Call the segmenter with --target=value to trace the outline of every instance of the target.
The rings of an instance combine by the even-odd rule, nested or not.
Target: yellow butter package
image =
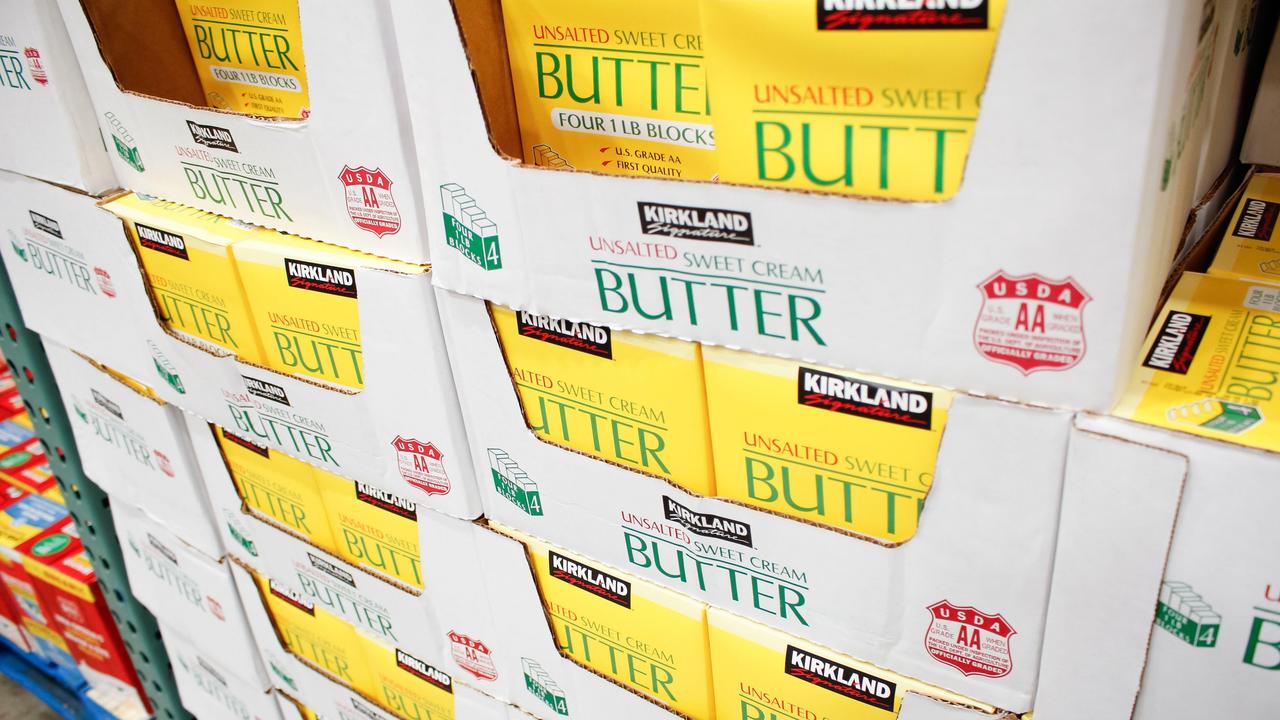
[[[403,720],[450,720],[454,718],[453,680],[446,672],[415,656],[361,634],[363,654],[374,686],[371,695],[376,702]]]
[[[336,545],[326,513],[326,509],[312,467],[306,463],[265,447],[218,427],[215,432],[224,457],[238,492],[248,506],[304,536],[314,544],[331,552],[336,552]]]
[[[1211,274],[1280,284],[1280,235],[1277,231],[1277,224],[1280,219],[1280,174],[1256,173],[1250,180],[1231,218],[1209,272]]]
[[[706,630],[706,605],[686,596],[547,545],[535,539],[504,529],[526,545],[560,650],[575,661],[678,712],[697,720],[714,718]]]
[[[697,494],[714,494],[700,348],[696,343],[612,330],[608,328],[491,306],[491,314],[529,425],[540,438],[628,468],[667,479]]]
[[[417,589],[423,589],[421,558],[419,547],[418,511],[415,502],[364,483],[350,480],[315,468],[316,483],[323,498],[334,541],[335,553],[352,564],[369,568]]]
[[[130,193],[105,203],[103,207],[124,220],[139,256],[162,319],[170,328],[186,336],[223,348],[250,362],[261,362],[262,355],[229,249],[235,242],[252,234],[252,227],[217,215],[150,197]]]
[[[236,244],[232,250],[262,348],[266,367],[288,374],[303,375],[344,387],[359,389],[365,385],[356,278],[357,267],[370,267],[402,272],[421,272],[423,268],[261,228],[252,238]]]
[[[994,708],[802,640],[750,620],[710,607],[708,621],[717,719],[808,718],[826,720],[890,720],[897,717],[904,693],[912,692],[994,715]]]
[[[175,0],[201,84],[210,107],[272,117],[306,118],[310,113],[298,0]],[[216,133],[220,128],[204,128],[205,132]]]
[[[913,536],[933,477],[937,454],[953,392],[761,355],[705,346],[703,358],[718,496],[889,542],[903,542]]]
[[[1137,421],[1274,451],[1280,451],[1280,286],[1193,273],[1184,273],[1147,336],[1138,369],[1114,414]]]
[[[259,590],[286,650],[302,658],[350,687],[362,692],[371,692],[375,687],[361,648],[362,637],[355,628],[342,620],[301,600],[287,590],[277,588],[269,580],[255,575]]]
[[[699,3],[691,0],[654,0],[640,4],[575,0],[501,0],[525,163],[615,174],[709,181],[717,175],[717,153],[706,74],[706,57],[699,22]]]
[[[1004,0],[976,0],[933,9],[892,3],[859,3],[828,0],[702,0],[701,5],[710,84],[714,89],[716,143],[721,181],[907,200],[944,200],[954,196],[960,185],[1005,4]]]

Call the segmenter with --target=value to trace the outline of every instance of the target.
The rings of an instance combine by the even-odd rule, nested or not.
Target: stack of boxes
[[[1243,185],[1233,151],[1269,15],[1251,0],[1075,6],[972,0],[920,4],[703,0],[629,9],[568,0],[361,2],[340,9],[320,0],[224,0],[214,3],[31,1],[5,21],[50,35],[50,66],[76,71],[75,94],[30,107],[60,137],[75,179],[0,153],[0,219],[11,241],[1,254],[29,325],[43,335],[89,476],[108,491],[134,593],[158,617],[184,705],[197,717],[320,718],[893,718],[897,719],[1268,717],[1280,655],[1280,610],[1264,565],[1280,546],[1267,517],[1280,449],[1270,423],[1280,350],[1280,262],[1269,242],[1280,213],[1280,175],[1254,167]],[[16,425],[0,469],[46,486]],[[1204,693],[1184,678],[1203,675],[1230,693]]]

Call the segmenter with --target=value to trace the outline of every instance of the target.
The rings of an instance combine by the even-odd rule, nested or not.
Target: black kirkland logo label
[[[847,377],[801,366],[798,373],[797,400],[798,404],[925,430],[932,429],[932,393]]]
[[[817,0],[817,30],[954,30],[987,29],[989,21],[987,0]]]
[[[354,273],[351,269],[311,262],[285,258],[285,265],[288,284],[291,287],[353,298],[357,297],[355,278]]]
[[[561,555],[553,551],[548,551],[548,557],[551,577],[558,579],[626,608],[631,609],[631,586],[629,582]]]
[[[417,520],[416,503],[386,491],[361,482],[355,482],[355,489],[356,499],[407,519]]]
[[[119,419],[123,421],[123,415],[119,405],[105,396],[95,389],[91,389],[91,395],[95,403]]]
[[[261,398],[285,405],[290,405],[285,389],[280,386],[247,376],[242,376],[246,390],[251,394]]]
[[[649,235],[736,243],[750,245],[755,244],[750,212],[643,202],[637,202],[642,232]]]
[[[221,127],[200,124],[187,120],[187,125],[192,138],[196,143],[211,148],[225,150],[238,153],[238,149],[230,131]]]
[[[521,311],[517,313],[517,321],[518,333],[522,336],[580,351],[594,356],[612,359],[611,333],[609,328],[539,315]]]
[[[189,260],[184,238],[180,235],[147,226],[140,223],[135,223],[136,232],[141,246],[150,250],[162,253],[185,260]]]
[[[173,564],[177,566],[178,562],[176,554],[156,537],[147,532],[147,540],[149,545]]]
[[[45,233],[59,238],[63,237],[59,224],[56,220],[37,212],[29,210],[29,215],[34,227],[39,230]]]
[[[1231,234],[1237,237],[1252,239],[1269,242],[1280,215],[1280,204],[1254,198],[1245,198],[1239,219]]]
[[[352,587],[356,587],[355,579],[352,574],[340,567],[330,562],[311,553],[307,553],[310,564],[317,569],[346,584]]]
[[[841,695],[884,710],[893,711],[897,684],[819,656],[805,650],[787,645],[783,672],[787,674]]]
[[[746,546],[752,547],[752,532],[749,524],[714,514],[696,512],[684,506],[670,497],[663,495],[663,510],[665,519],[679,524],[695,534]]]
[[[451,677],[446,673],[415,657],[396,648],[396,659],[398,667],[449,693],[453,692]]]
[[[1211,317],[1179,311],[1170,311],[1166,316],[1151,348],[1142,363],[1144,367],[1185,375],[1189,370],[1199,346],[1205,336]]]
[[[268,590],[271,595],[304,612],[310,615],[314,615],[314,606],[306,602],[300,597],[290,591],[280,589],[268,579]]]
[[[261,445],[229,432],[221,428],[222,437],[229,442],[239,446],[263,457],[269,458],[270,454],[269,449],[265,446]]]

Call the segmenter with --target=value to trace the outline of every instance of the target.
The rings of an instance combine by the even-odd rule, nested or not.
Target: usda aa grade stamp
[[[927,607],[931,617],[924,641],[926,651],[936,660],[959,670],[966,676],[975,675],[998,678],[1009,674],[1013,667],[1010,639],[1016,632],[1001,615],[984,613],[971,606],[958,606],[944,600]]]
[[[977,351],[991,361],[1012,366],[1025,375],[1041,370],[1062,371],[1075,366],[1086,354],[1083,308],[1092,299],[1072,277],[1054,280],[1035,274],[1015,276],[1000,270],[978,285],[984,300],[974,327],[973,338]]]

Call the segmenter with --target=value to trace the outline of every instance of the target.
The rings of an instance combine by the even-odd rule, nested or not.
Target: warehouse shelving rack
[[[8,362],[69,510],[77,525],[101,587],[128,651],[154,710],[156,720],[195,720],[181,705],[169,659],[154,616],[138,602],[131,592],[106,493],[86,476],[82,467],[68,419],[40,337],[24,325],[13,289],[6,273],[0,273],[0,350]]]

